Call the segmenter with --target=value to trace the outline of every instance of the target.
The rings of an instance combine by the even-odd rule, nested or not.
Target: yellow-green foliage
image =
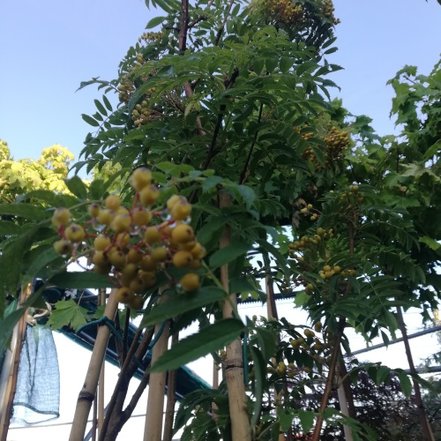
[[[74,155],[66,148],[57,144],[43,149],[40,158],[37,160],[26,159],[14,160],[11,156],[9,148],[6,142],[0,140],[0,202],[10,202],[15,200],[18,195],[26,193],[33,190],[49,190],[57,192],[68,192],[64,180],[67,176],[69,163],[74,159]]]

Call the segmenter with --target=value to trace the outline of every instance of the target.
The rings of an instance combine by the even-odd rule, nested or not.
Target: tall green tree
[[[190,311],[176,310],[179,292],[172,276],[168,279],[165,297],[163,279],[142,294],[148,302],[142,312],[146,330],[172,322],[171,332],[176,335],[191,322],[199,322],[200,332],[192,339],[179,342],[156,363],[156,370],[167,370],[217,349],[215,342],[225,343],[225,335],[237,336],[237,322],[221,321],[235,314],[236,295],[254,296],[272,304],[271,320],[249,320],[241,327],[242,333],[217,359],[245,390],[239,391],[228,378],[218,389],[189,396],[179,409],[174,429],[184,428],[184,440],[270,440],[292,435],[298,424],[317,441],[329,421],[342,423],[355,439],[375,439],[374,428],[359,423],[352,412],[340,412],[327,405],[335,382],[339,380],[349,403],[351,387],[343,370],[342,354],[351,349],[346,330],[352,327],[369,341],[380,334],[386,342],[399,328],[397,308],[422,307],[424,319],[429,317],[438,300],[440,277],[435,270],[439,262],[440,222],[432,222],[439,217],[439,64],[429,76],[418,76],[415,68],[406,67],[391,81],[396,93],[392,110],[403,129],[401,136],[379,138],[372,129],[369,118],[352,116],[339,101],[331,101],[329,89],[336,86],[327,76],[341,67],[332,64],[336,20],[330,0],[270,0],[222,2],[157,0],[150,2],[164,11],[146,25],[155,31],[144,33],[120,63],[118,78],[108,81],[94,79],[81,85],[96,84],[105,94],[95,101],[96,113],[82,116],[92,127],[76,169],[106,169],[109,160],[118,167],[122,198],[132,199],[132,190],[123,184],[135,166],[148,166],[165,194],[183,193],[193,205],[192,224],[208,253],[207,266],[198,270],[203,284]],[[35,274],[63,284],[102,286],[104,280],[85,273],[73,282],[60,272],[60,262],[46,246],[54,237],[43,212],[18,204],[0,207],[3,213],[25,218],[26,229],[14,231],[2,242],[2,261],[12,258],[26,262],[40,251],[45,257],[30,271],[23,264],[2,280],[2,296],[13,296],[18,283]],[[84,219],[84,207],[105,197],[114,178],[105,174],[87,186],[77,177],[67,182],[71,198],[37,194],[47,205],[69,207],[76,219]],[[278,316],[274,304],[274,291],[295,295],[295,306],[306,310],[316,331]],[[297,402],[317,380],[325,384],[318,408],[300,409]],[[229,301],[210,301],[207,290],[220,281]],[[411,393],[410,379],[401,370],[398,374],[403,392]],[[377,379],[385,380],[385,366],[373,367]],[[124,391],[116,390],[119,401]],[[124,418],[113,413],[107,418]]]

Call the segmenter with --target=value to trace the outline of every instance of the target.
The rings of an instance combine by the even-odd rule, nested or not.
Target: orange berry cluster
[[[53,213],[52,222],[57,229],[60,239],[53,244],[55,249],[59,254],[76,256],[80,254],[87,255],[95,271],[104,274],[109,274],[116,279],[119,289],[117,295],[120,302],[135,306],[142,305],[145,292],[157,284],[157,273],[164,272],[172,279],[167,269],[172,267],[181,268],[186,272],[180,279],[178,283],[184,291],[193,291],[199,288],[200,282],[199,275],[191,270],[201,267],[201,260],[205,255],[205,249],[196,239],[192,227],[187,223],[192,207],[185,197],[174,195],[169,198],[165,207],[155,207],[161,190],[153,183],[151,172],[145,168],[137,168],[131,176],[131,184],[135,191],[135,196],[131,208],[125,208],[119,196],[111,195],[106,198],[103,204],[92,204],[87,208],[91,219],[83,225],[71,222],[71,212],[65,208],[59,208]]]

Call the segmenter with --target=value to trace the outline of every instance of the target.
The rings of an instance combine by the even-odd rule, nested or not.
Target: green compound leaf
[[[198,333],[190,336],[179,342],[159,358],[150,369],[151,372],[157,372],[175,369],[197,359],[222,348],[240,335],[245,328],[244,324],[240,320],[234,319],[224,319],[203,329]]]

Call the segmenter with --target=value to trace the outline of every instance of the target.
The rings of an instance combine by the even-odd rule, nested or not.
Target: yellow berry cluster
[[[335,25],[341,22],[340,21],[340,20],[336,18],[334,13],[335,11],[334,5],[332,0],[322,0],[322,10],[323,14],[331,23]]]
[[[135,89],[134,83],[129,79],[128,75],[123,75],[120,80],[119,84],[118,85],[118,90],[119,100],[122,102],[127,104],[129,101],[131,96]]]
[[[288,245],[288,247],[291,251],[295,251],[304,250],[305,248],[312,247],[319,244],[322,240],[327,239],[333,237],[333,229],[325,229],[321,227],[317,227],[316,234],[310,236],[306,235],[302,236],[299,240],[295,241]]]
[[[345,149],[349,146],[350,142],[350,138],[348,132],[344,130],[338,128],[334,126],[328,132],[324,139],[327,146],[327,153],[328,157],[327,160],[337,160],[342,159]]]
[[[146,100],[142,100],[140,103],[136,104],[134,109],[132,112],[132,118],[135,126],[139,127],[143,125],[152,120],[156,119],[161,116],[161,113],[156,111],[151,107],[150,103]]]
[[[341,266],[337,265],[329,266],[331,265],[324,265],[322,269],[319,272],[319,276],[323,279],[330,279],[332,276],[340,274],[342,270]]]
[[[359,188],[359,186],[355,184],[351,185],[350,185],[348,189],[339,194],[339,201],[347,203],[348,205],[349,206],[361,204],[364,200],[364,196],[360,193]]]
[[[331,127],[324,138],[326,149],[324,156],[324,164],[320,163],[314,150],[310,145],[304,151],[302,157],[307,160],[311,161],[317,170],[322,170],[331,167],[335,161],[339,161],[343,159],[345,150],[347,149],[350,144],[350,138],[347,131],[335,127]]]
[[[138,39],[138,40],[141,44],[143,42],[147,43],[160,41],[164,37],[164,33],[162,32],[144,32]]]
[[[309,216],[309,218],[311,221],[315,221],[317,220],[319,216],[319,212],[316,210],[314,208],[312,204],[308,204],[306,205],[300,209],[300,213],[305,216]]]
[[[302,5],[293,0],[267,0],[266,5],[268,11],[271,17],[280,22],[286,24],[295,24],[299,23],[303,19],[303,15],[304,11]]]
[[[289,341],[290,345],[293,349],[300,350],[309,354],[316,361],[321,364],[325,363],[326,359],[324,357],[327,353],[329,349],[329,345],[320,339],[312,329],[307,328],[303,331],[304,337],[298,337]],[[320,332],[322,328],[321,323],[317,322],[314,327],[316,332]]]
[[[92,203],[88,208],[90,219],[82,225],[71,222],[71,212],[65,208],[56,209],[52,218],[52,223],[57,229],[60,239],[53,244],[58,253],[75,257],[81,254],[87,256],[94,270],[100,273],[112,275],[120,288],[117,295],[120,302],[138,306],[142,304],[146,291],[156,285],[158,272],[164,272],[174,282],[167,269],[172,267],[183,269],[185,273],[178,282],[184,291],[193,291],[199,288],[200,282],[199,275],[191,270],[201,267],[201,260],[205,255],[205,249],[196,239],[193,229],[187,222],[191,213],[192,205],[182,196],[174,195],[169,198],[165,207],[157,207],[157,201],[161,191],[153,182],[150,170],[138,167],[131,176],[131,185],[136,191],[131,208],[124,207],[119,196],[110,194],[102,204]]]

